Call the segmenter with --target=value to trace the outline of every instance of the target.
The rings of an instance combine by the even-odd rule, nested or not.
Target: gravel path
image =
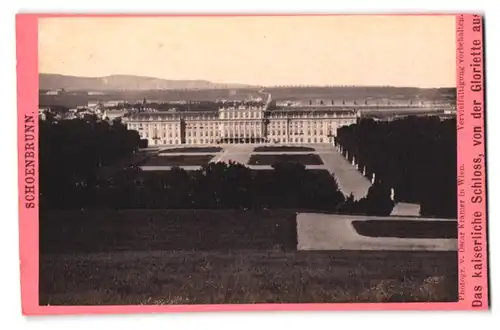
[[[359,235],[351,224],[353,220],[363,221],[364,220],[390,220],[397,221],[402,219],[406,220],[435,221],[440,219],[406,218],[400,217],[377,217],[355,216],[348,216],[329,214],[302,213],[297,215],[297,224],[298,250],[329,250],[333,251],[344,250],[365,250],[374,251],[378,250],[391,251],[457,251],[457,239],[417,239],[384,237],[368,237]],[[451,219],[441,219],[443,222]]]

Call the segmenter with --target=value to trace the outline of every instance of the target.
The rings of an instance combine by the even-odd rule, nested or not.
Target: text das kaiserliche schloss
[[[474,39],[468,49],[465,49],[463,39],[463,19],[458,20],[458,54],[459,80],[457,94],[457,128],[459,132],[464,128],[467,116],[468,125],[472,125],[472,141],[463,141],[463,147],[476,149],[471,162],[461,163],[459,167],[458,179],[459,195],[459,252],[469,251],[471,258],[469,262],[470,268],[460,267],[459,300],[465,300],[465,277],[482,278],[485,272],[483,260],[486,256],[484,241],[484,223],[485,215],[482,207],[477,207],[471,215],[466,209],[466,204],[471,203],[479,206],[485,202],[484,175],[485,171],[484,138],[483,66],[483,44],[481,38]],[[484,288],[480,283],[473,286],[474,296],[472,302],[472,307],[481,307],[483,303],[483,294]],[[474,15],[471,28],[473,32],[480,36],[482,32],[482,19],[478,16]],[[464,92],[474,96],[471,101],[464,105]],[[472,62],[465,64],[464,62],[464,52],[468,52]],[[466,70],[470,72],[472,77],[468,82],[464,80]],[[465,173],[471,173],[469,182],[465,182]],[[465,256],[461,256],[460,263],[465,264]],[[471,230],[466,234],[466,223]]]

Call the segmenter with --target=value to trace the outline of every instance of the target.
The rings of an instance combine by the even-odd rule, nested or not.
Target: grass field
[[[141,166],[180,166],[201,165],[208,164],[210,160],[215,156],[213,155],[176,155],[174,156],[161,156],[151,157],[141,164]]]
[[[316,154],[256,154],[252,154],[248,162],[249,165],[271,165],[275,164],[279,162],[289,162],[300,163],[304,165],[322,165],[323,163],[320,157]]]
[[[148,151],[139,151],[132,154],[122,159],[114,164],[101,167],[99,171],[99,176],[104,178],[105,177],[110,177],[114,175],[118,171],[126,167],[143,164],[143,163],[147,162],[150,157],[151,157],[152,153]]]
[[[314,152],[315,150],[314,148],[301,146],[262,146],[254,148],[253,152],[296,152],[309,151]]]
[[[415,301],[456,301],[458,296],[457,252],[328,251],[297,251],[296,211],[286,210],[275,211],[213,210],[95,210],[91,211],[56,211],[40,214],[40,248],[39,297],[41,305],[195,304],[254,303],[390,302]]]
[[[455,221],[425,221],[399,220],[395,221],[391,220],[382,221],[376,220],[378,221],[353,221],[353,226],[360,235],[371,237],[387,237],[410,238],[452,238],[456,239],[458,235],[457,222]]]
[[[177,148],[165,149],[161,150],[161,153],[216,153],[222,151],[222,148],[218,147],[181,147]]]
[[[457,253],[439,252],[363,252],[355,251],[321,252],[242,251],[224,252],[171,252],[134,252],[86,255],[42,255],[40,259],[40,305],[63,305],[184,304],[265,303],[385,302],[436,301],[457,301]]]
[[[296,213],[291,211],[197,210],[125,210],[121,211],[109,210],[87,211],[59,211],[40,214],[40,249],[42,253],[87,253],[129,251],[170,250],[194,250],[201,251],[212,250],[253,249],[278,249],[296,250],[297,243],[296,224]]]

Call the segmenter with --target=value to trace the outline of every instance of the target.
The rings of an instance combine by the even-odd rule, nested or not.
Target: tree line
[[[137,154],[141,141],[137,132],[128,130],[118,122],[113,123],[78,120],[54,122],[40,122],[40,206],[42,210],[59,209],[113,208],[120,209],[162,208],[185,209],[255,209],[270,208],[312,210],[351,214],[387,215],[393,210],[389,189],[381,184],[373,186],[365,199],[358,201],[345,197],[339,189],[334,175],[325,171],[312,171],[298,163],[276,163],[272,170],[256,171],[237,163],[211,163],[196,171],[186,171],[177,167],[169,171],[148,172],[134,166],[125,165],[124,159],[130,159]],[[103,170],[107,168],[117,169],[109,173]]]
[[[457,217],[457,152],[456,119],[441,120],[438,116],[426,117],[412,116],[392,121],[375,121],[371,119],[362,119],[356,124],[339,128],[334,143],[341,148],[344,155],[351,162],[354,158],[360,169],[371,180],[375,173],[375,181],[393,189],[395,194],[394,198],[396,202],[411,202],[421,204],[421,216],[430,216],[452,218]]]
[[[98,172],[105,166],[114,164],[138,150],[141,140],[138,132],[129,130],[123,125],[117,122],[111,124],[105,121],[76,119],[72,120],[51,121],[53,120],[39,121],[39,155],[40,199],[41,205],[45,202],[63,194],[70,194],[76,185],[91,184],[96,180]]]
[[[381,184],[372,187],[367,197],[356,202],[351,197],[345,198],[338,188],[335,178],[327,172],[307,170],[304,165],[296,163],[279,163],[274,165],[272,170],[252,170],[245,166],[237,163],[225,163],[219,162],[202,166],[201,170],[187,171],[177,167],[167,171],[143,171],[136,167],[130,167],[120,171],[111,177],[98,178],[94,181],[75,185],[64,193],[52,196],[49,208],[66,209],[108,209],[281,209],[311,210],[347,214],[389,215],[393,206],[387,189],[381,189]]]

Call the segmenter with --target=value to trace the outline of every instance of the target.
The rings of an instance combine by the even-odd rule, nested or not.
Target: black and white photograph
[[[38,24],[39,118],[39,305],[44,306],[261,304],[456,302],[461,298],[458,269],[457,210],[457,156],[456,15],[412,15],[236,16],[189,16],[41,17]]]

